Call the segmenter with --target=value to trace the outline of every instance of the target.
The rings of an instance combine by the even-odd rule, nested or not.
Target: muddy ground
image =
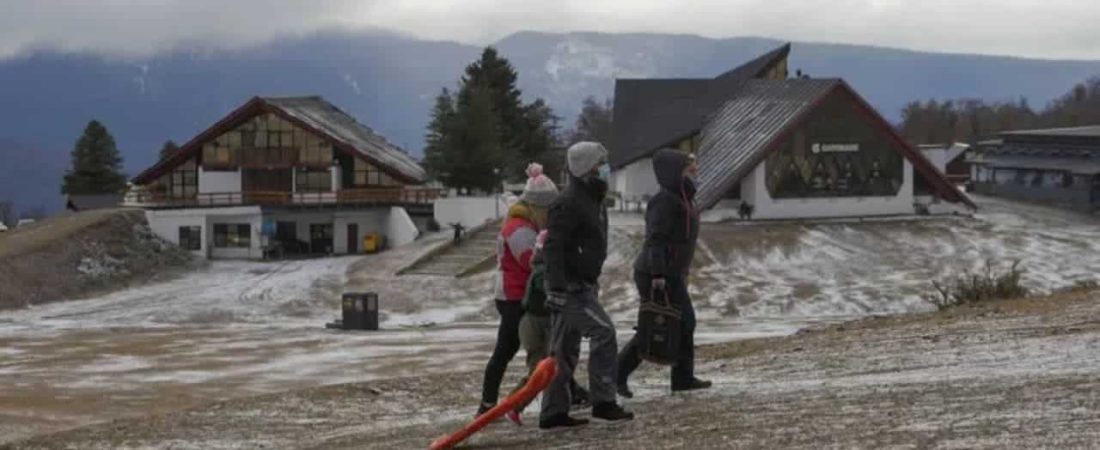
[[[499,422],[469,441],[466,448],[876,448],[1093,448],[1100,442],[1100,292],[1076,292],[944,312],[862,320],[805,331],[789,337],[747,340],[700,349],[699,375],[717,382],[712,390],[689,394],[668,394],[665,371],[647,366],[633,381],[638,397],[625,403],[639,415],[636,421],[617,425],[591,425],[574,432],[545,433],[537,431],[531,411],[525,428]],[[233,449],[246,448],[321,449],[425,448],[434,437],[460,426],[472,413],[480,376],[476,371],[333,386],[229,401],[186,411],[105,423],[0,446],[6,449],[109,449],[120,448]]]

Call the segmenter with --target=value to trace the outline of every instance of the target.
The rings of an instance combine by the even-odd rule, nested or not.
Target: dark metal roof
[[[770,151],[775,150],[784,137],[802,123],[809,114],[831,93],[838,90],[843,91],[872,122],[890,136],[899,150],[912,164],[916,173],[923,177],[948,201],[962,202],[975,208],[973,203],[956,189],[941,171],[935,168],[922,153],[899,136],[893,128],[841,79],[791,79],[787,80],[750,80],[737,95],[708,117],[701,133],[701,141],[698,153],[699,181],[696,197],[699,205],[704,209],[712,207],[765,158]]]
[[[766,154],[773,142],[787,129],[807,113],[841,82],[836,79],[794,79],[781,81],[763,80],[750,80],[737,96],[724,104],[711,116],[702,130],[700,148],[698,152],[698,164],[700,168],[697,198],[702,207],[709,208],[717,202],[755,167]]]
[[[735,94],[746,81],[762,76],[775,65],[787,57],[790,50],[790,44],[786,44],[745,64],[711,79],[616,79],[609,161],[614,168],[620,168],[636,160],[650,155],[659,148],[673,143],[701,129],[706,117]]]
[[[1100,125],[1087,126],[1060,128],[1009,131],[1000,133],[1004,136],[1055,136],[1078,137],[1096,137],[1100,138]]]
[[[112,208],[117,207],[122,204],[123,194],[90,194],[88,195],[71,195],[67,196],[66,208],[73,211],[81,211]]]
[[[271,112],[333,143],[336,150],[359,157],[377,165],[379,169],[405,182],[421,184],[426,178],[425,170],[409,155],[404,151],[322,98],[315,96],[305,97],[275,97],[267,98],[255,97],[183,145],[180,150],[150,167],[134,178],[134,184],[146,184],[187,160],[201,150],[201,145],[256,115]]]

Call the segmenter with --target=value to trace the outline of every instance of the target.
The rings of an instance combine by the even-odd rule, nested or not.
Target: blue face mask
[[[611,170],[610,165],[606,163],[598,167],[598,177],[602,180],[606,182],[610,179]]]

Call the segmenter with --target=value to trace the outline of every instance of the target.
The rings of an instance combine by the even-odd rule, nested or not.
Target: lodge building
[[[734,209],[745,203],[752,206],[754,219],[788,219],[906,215],[930,210],[947,212],[949,203],[974,206],[919,150],[901,138],[893,128],[842,79],[787,78],[788,44],[713,79],[617,80],[610,163],[618,170],[611,188],[626,200],[653,195],[658,189],[653,178],[651,155],[662,147],[674,147],[696,154],[699,166],[697,201],[702,208]]]
[[[364,242],[386,241],[393,246],[413,241],[420,232],[413,216],[431,213],[431,203],[439,192],[419,186],[425,181],[425,170],[408,154],[321,97],[255,97],[192,139],[177,151],[135,177],[123,204],[145,208],[151,228],[160,236],[199,255],[215,258],[262,258],[269,249],[278,248],[282,253],[331,254],[359,253],[364,249]]]

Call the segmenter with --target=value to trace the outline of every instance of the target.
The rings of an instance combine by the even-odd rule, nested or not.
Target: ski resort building
[[[787,78],[787,61],[790,45],[783,46],[713,79],[617,80],[610,161],[617,171],[611,187],[626,201],[641,201],[657,192],[650,156],[661,147],[674,147],[696,154],[699,169],[697,201],[703,208],[738,209],[743,205],[751,206],[753,219],[791,219],[880,216],[949,211],[944,202],[974,206],[917,148],[910,144],[842,79]]]
[[[430,214],[439,190],[420,187],[426,177],[423,169],[412,157],[344,112],[319,97],[259,98],[255,97],[189,141],[175,153],[139,174],[125,198],[125,205],[145,208],[151,228],[160,236],[200,255],[212,258],[263,258],[267,253],[352,254],[383,243],[395,246],[410,242],[420,234],[412,216]]]
[[[1084,212],[1093,212],[1100,209],[1100,125],[1081,127],[1014,131],[1002,133],[1000,139],[980,142],[967,160],[972,166],[972,183],[976,192],[1001,197],[1052,204]]]

